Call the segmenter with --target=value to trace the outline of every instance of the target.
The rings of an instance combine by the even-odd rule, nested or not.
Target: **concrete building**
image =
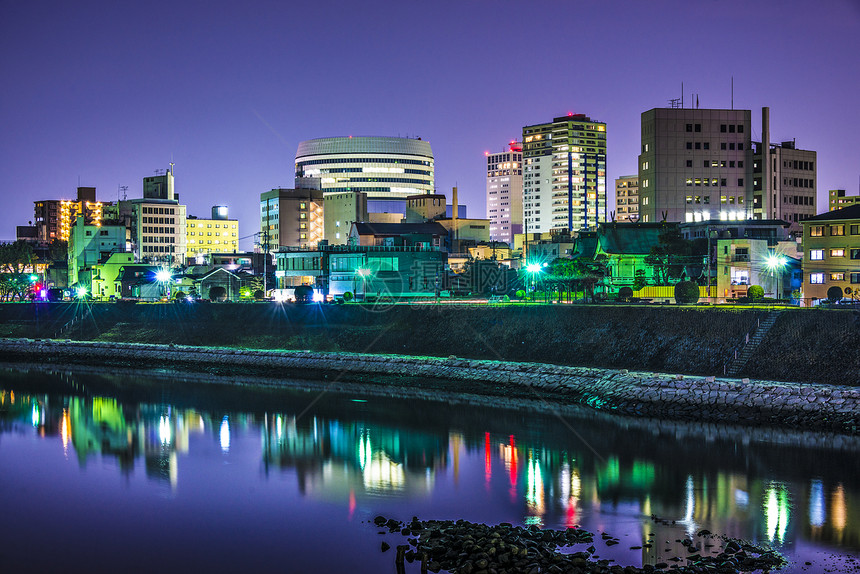
[[[346,245],[342,246],[324,245],[316,249],[290,249],[276,253],[276,278],[278,285],[275,294],[276,299],[288,300],[293,298],[295,287],[305,285],[313,287],[318,299],[340,298],[348,291],[359,300],[381,297],[389,298],[393,301],[408,298],[433,296],[445,272],[448,254],[435,247],[408,244],[410,239],[406,238],[395,245]],[[368,224],[353,224],[359,226]]]
[[[212,206],[211,219],[199,219],[190,215],[186,219],[186,240],[187,258],[193,259],[213,253],[238,253],[238,219],[229,219],[227,206]]]
[[[715,264],[716,268],[716,282],[715,302],[724,302],[728,299],[747,297],[749,286],[754,285],[762,286],[766,298],[789,299],[793,288],[799,287],[799,278],[796,286],[791,279],[800,269],[800,254],[797,249],[797,244],[794,240],[772,241],[747,237],[727,237],[723,235],[715,240],[716,248]]]
[[[842,292],[842,297],[857,298],[860,287],[860,203],[848,207],[808,218],[801,222],[803,229],[803,296],[805,302],[814,304],[828,297],[828,290],[835,286]]]
[[[324,237],[324,191],[312,189],[274,189],[260,194],[262,243],[265,247],[268,237],[268,251],[277,251],[281,246],[298,247],[315,247]]]
[[[511,142],[506,150],[496,153],[486,153],[487,165],[486,196],[487,217],[490,221],[490,238],[494,241],[500,241],[511,244],[515,234],[523,232],[523,149],[521,143]]]
[[[619,222],[638,222],[639,218],[639,182],[638,175],[624,175],[615,180],[616,204],[616,215],[615,220]]]
[[[102,222],[103,206],[101,202],[96,201],[96,187],[77,187],[76,200],[46,200],[36,201],[34,207],[34,224],[37,229],[38,239],[44,242],[50,242],[56,239],[68,241],[71,228],[78,216],[82,215],[87,225],[99,226]]]
[[[431,249],[444,249],[448,234],[448,230],[436,221],[424,223],[353,223],[350,233],[349,245],[370,246],[404,246]]]
[[[801,229],[800,222],[816,214],[817,196],[817,152],[797,149],[794,141],[785,141],[780,144],[770,143],[770,110],[766,106],[762,111],[762,142],[754,142],[753,174],[753,216],[757,219],[781,219],[791,223],[790,232],[797,235]],[[770,161],[764,161],[763,156],[766,149]]]
[[[647,224],[665,220],[671,222],[688,222],[712,219],[740,220],[752,217],[752,201],[753,153],[751,138],[751,111],[743,110],[669,108],[655,108],[641,113],[641,152],[639,156],[639,221]]]
[[[88,271],[96,264],[105,260],[113,253],[128,251],[127,236],[128,230],[123,226],[106,226],[86,225],[84,216],[78,216],[70,231],[68,247],[68,275],[69,286],[73,287],[80,283],[90,283]]]
[[[444,194],[435,194],[429,194],[417,195],[406,198],[406,207],[403,223],[422,223],[433,220],[446,217],[446,198]]]
[[[589,228],[606,219],[606,124],[592,119],[582,114],[554,118],[551,122],[523,127],[523,216],[525,233],[540,233],[552,230],[577,230]]]
[[[391,213],[395,211],[404,214],[406,197],[413,195],[433,193],[435,188],[434,159],[430,144],[418,138],[382,137],[354,137],[350,136],[313,139],[300,142],[295,159],[295,177],[319,177],[321,189],[326,192],[362,192],[367,194],[369,212]]]
[[[172,165],[164,174],[143,178],[143,199],[119,200],[117,209],[111,211],[111,219],[129,228],[133,251],[137,261],[152,264],[178,266],[185,264],[187,243],[186,224],[187,206],[178,203],[178,195],[174,191]]]
[[[368,221],[367,194],[360,192],[332,192],[324,194],[324,238],[331,245],[341,245],[347,242],[351,225],[356,222],[363,222]]]
[[[860,204],[860,193],[850,196],[846,194],[846,190],[829,190],[829,211],[840,209],[851,206],[851,205]]]

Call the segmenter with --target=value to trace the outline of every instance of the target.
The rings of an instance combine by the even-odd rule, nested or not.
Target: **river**
[[[371,523],[377,514],[400,519],[453,519],[559,528],[577,525],[592,532],[607,532],[621,542],[609,547],[596,535],[595,555],[622,565],[655,564],[687,552],[680,542],[702,530],[774,547],[790,561],[784,572],[856,571],[860,541],[860,438],[835,435],[636,420],[584,412],[563,415],[507,408],[501,398],[496,408],[456,402],[321,390],[320,383],[291,382],[289,390],[257,386],[254,381],[152,371],[102,372],[93,369],[6,365],[0,372],[0,572],[33,572],[72,570],[138,572],[395,572],[394,551],[381,552],[381,543],[405,544],[398,534],[382,533]],[[407,572],[419,572],[418,563],[407,565]]]

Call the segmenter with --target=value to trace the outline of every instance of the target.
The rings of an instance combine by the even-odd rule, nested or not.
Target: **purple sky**
[[[191,214],[207,218],[212,204],[227,204],[245,236],[259,231],[258,194],[277,186],[292,187],[296,146],[303,139],[343,135],[410,135],[429,140],[435,153],[437,191],[448,194],[456,183],[472,217],[485,217],[484,151],[497,151],[509,140],[520,137],[523,125],[543,122],[568,112],[583,113],[607,123],[609,179],[636,172],[641,112],[678,97],[683,80],[687,99],[698,92],[701,107],[729,108],[733,75],[735,108],[753,110],[754,138],[759,138],[761,106],[771,106],[772,141],[796,139],[799,148],[818,151],[819,211],[826,211],[826,190],[839,187],[856,194],[860,177],[860,111],[860,0],[690,1],[546,1],[326,2],[311,2],[5,2],[0,23],[0,158],[4,173],[0,240],[14,239],[15,227],[32,220],[34,200],[73,197],[76,185],[96,186],[99,200],[116,200],[118,185],[128,185],[128,197],[142,196],[142,178],[175,161],[176,188]]]

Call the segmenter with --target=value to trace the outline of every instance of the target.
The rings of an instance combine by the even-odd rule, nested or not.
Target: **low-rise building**
[[[211,219],[201,219],[189,215],[186,220],[186,240],[187,258],[194,259],[200,256],[212,253],[233,253],[238,252],[238,220],[228,218],[227,206],[213,206]]]
[[[840,209],[856,204],[860,204],[860,193],[853,195],[848,195],[845,190],[838,189],[840,190],[829,190],[829,211]]]
[[[860,287],[860,203],[845,208],[827,212],[802,221],[803,229],[803,295],[805,304],[814,304],[828,297],[828,292],[835,287],[842,293],[841,297],[856,298]]]
[[[122,226],[102,226],[86,224],[84,216],[78,216],[71,228],[68,237],[68,261],[69,285],[74,287],[79,283],[89,284],[89,272],[92,266],[107,259],[113,252],[124,252],[128,250],[127,239],[127,229]]]

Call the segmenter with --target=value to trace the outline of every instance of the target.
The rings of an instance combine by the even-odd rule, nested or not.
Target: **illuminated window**
[[[811,273],[810,276],[810,283],[813,284],[824,284],[825,280],[824,279],[824,273]]]
[[[833,273],[830,273],[830,280],[833,281],[844,281],[845,279],[845,274],[842,272],[837,272]]]
[[[845,254],[844,249],[831,249],[830,252],[830,257],[844,257]]]
[[[824,236],[824,226],[812,226],[810,230],[810,236],[815,237],[820,237]]]
[[[830,229],[830,235],[833,236],[844,236],[845,234],[845,226],[843,225],[832,225]]]
[[[823,260],[824,258],[824,250],[822,249],[814,249],[809,251],[809,254],[810,260],[816,261],[817,260]]]

